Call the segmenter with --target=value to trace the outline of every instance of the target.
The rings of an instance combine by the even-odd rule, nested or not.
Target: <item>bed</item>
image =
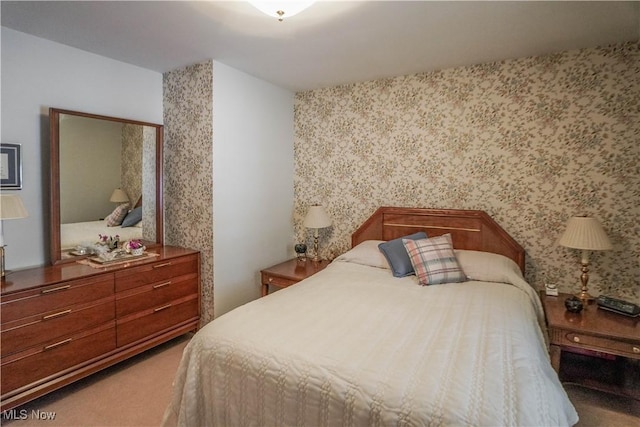
[[[352,235],[352,249],[335,259],[328,267],[304,281],[233,310],[203,327],[186,347],[175,379],[173,395],[163,420],[164,425],[203,426],[280,425],[313,426],[410,425],[539,426],[574,425],[579,419],[549,362],[544,330],[544,319],[537,293],[523,280],[524,249],[483,211],[380,208]],[[424,230],[430,238],[451,236],[456,259],[469,280],[420,287],[417,276],[394,277],[377,244]]]
[[[72,223],[60,224],[61,246],[62,251],[72,250],[77,246],[87,246],[93,244],[98,241],[100,234],[104,235],[113,236],[118,235],[121,241],[142,238],[142,227],[138,225],[137,226],[125,227],[118,226],[112,227],[108,227],[104,220],[95,221]]]

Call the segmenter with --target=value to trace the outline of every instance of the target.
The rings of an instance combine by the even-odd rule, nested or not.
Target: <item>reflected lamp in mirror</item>
[[[110,198],[110,202],[119,203],[130,203],[129,198],[125,191],[119,188],[116,188],[113,192]]]
[[[28,217],[28,213],[21,199],[18,195],[0,194],[0,274],[3,279],[5,276],[5,248],[3,228],[3,224],[4,220],[25,218]]]
[[[113,212],[115,203],[124,204],[110,201],[114,189],[119,188],[128,196],[129,208],[142,196],[144,210],[139,230],[146,247],[162,246],[164,240],[163,201],[163,125],[116,117],[98,115],[90,113],[49,108],[50,150],[49,235],[51,264],[75,262],[78,258],[69,251],[82,243],[93,241],[102,230],[95,230],[108,211]],[[84,231],[83,226],[73,224],[85,224],[93,229]],[[94,222],[95,228],[88,224]]]
[[[583,217],[573,217],[569,219],[565,230],[558,243],[562,246],[575,249],[582,250],[581,263],[581,290],[576,296],[585,302],[595,298],[588,293],[589,267],[589,256],[591,251],[598,250],[611,250],[612,246],[608,237],[600,222],[596,219],[591,217],[581,216]]]
[[[320,205],[311,205],[308,211],[303,224],[307,228],[314,229],[314,254],[313,261],[318,262],[319,260],[318,248],[319,230],[321,228],[331,227],[332,223],[324,208]]]

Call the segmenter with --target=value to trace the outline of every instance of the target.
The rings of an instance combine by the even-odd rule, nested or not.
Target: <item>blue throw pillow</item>
[[[124,219],[121,224],[122,227],[129,227],[133,226],[142,220],[142,207],[139,207],[132,210],[128,213]]]
[[[384,255],[388,262],[394,277],[404,277],[415,273],[411,261],[404,245],[403,244],[402,239],[412,239],[410,240],[426,239],[427,237],[426,232],[419,232],[414,234],[402,237],[379,244],[378,246]]]

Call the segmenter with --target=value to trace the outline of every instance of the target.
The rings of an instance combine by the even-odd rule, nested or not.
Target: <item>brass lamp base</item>
[[[591,295],[585,290],[582,290],[578,293],[574,295],[579,298],[581,301],[586,302],[590,302],[595,300],[595,297]]]
[[[589,294],[587,286],[589,278],[588,272],[589,272],[588,265],[589,267],[589,263],[583,261],[581,269],[582,273],[580,277],[582,286],[580,292],[576,294],[579,299],[586,303],[595,300],[595,297]]]

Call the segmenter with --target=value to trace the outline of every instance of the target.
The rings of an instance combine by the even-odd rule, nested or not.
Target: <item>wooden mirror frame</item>
[[[50,160],[51,164],[50,195],[50,250],[51,264],[56,264],[68,262],[73,262],[83,257],[68,258],[62,259],[61,240],[60,203],[60,137],[59,133],[60,115],[64,114],[109,121],[151,127],[156,130],[155,172],[156,170],[155,190],[156,202],[155,206],[156,242],[144,241],[147,247],[159,246],[163,244],[164,233],[163,224],[163,125],[107,116],[53,108],[49,108],[50,130]]]

